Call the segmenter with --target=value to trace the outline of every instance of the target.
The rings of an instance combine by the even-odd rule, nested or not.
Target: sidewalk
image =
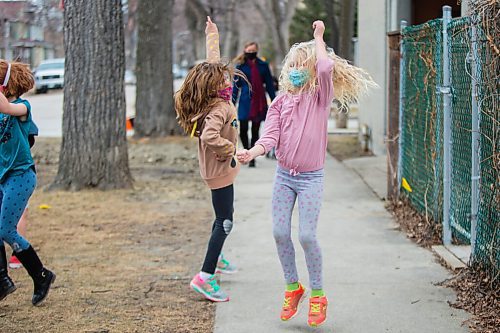
[[[284,282],[272,235],[270,204],[275,162],[263,158],[257,159],[257,169],[243,167],[236,184],[235,227],[225,246],[225,255],[241,268],[235,276],[222,276],[222,286],[231,295],[231,302],[217,304],[215,333],[247,333],[304,332],[369,333],[395,332],[410,333],[450,333],[469,332],[461,324],[467,317],[465,313],[448,306],[447,301],[455,299],[452,290],[432,285],[450,276],[445,269],[435,262],[432,253],[413,244],[398,231],[394,231],[394,223],[382,203],[365,184],[358,175],[342,164],[328,157],[325,169],[325,194],[319,227],[319,239],[323,250],[324,266],[324,288],[330,300],[329,319],[326,324],[317,329],[309,328],[306,323],[307,305],[303,307],[301,313],[289,322],[280,322],[279,315],[284,289]],[[308,286],[307,272],[303,252],[297,239],[297,222],[295,213],[292,230],[296,245],[297,265],[302,281]]]

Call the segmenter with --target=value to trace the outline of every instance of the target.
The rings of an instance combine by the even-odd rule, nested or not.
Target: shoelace
[[[218,286],[216,279],[215,281],[215,277],[212,278],[207,281],[207,282],[212,288],[214,292],[217,292],[220,288],[219,284]]]
[[[321,304],[319,303],[311,303],[310,306],[310,312],[313,313],[320,313],[321,309]]]
[[[290,307],[290,303],[291,297],[285,297],[283,305],[284,310],[285,309]]]
[[[227,259],[222,259],[221,262],[223,264],[221,268],[227,268],[229,265],[229,261],[225,260]]]

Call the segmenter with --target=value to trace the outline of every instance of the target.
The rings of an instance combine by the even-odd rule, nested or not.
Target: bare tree
[[[204,4],[199,0],[186,0],[186,7],[185,11],[188,22],[188,26],[193,38],[195,59],[203,59],[205,56],[205,35],[204,33],[206,18],[209,13],[207,9]]]
[[[217,23],[221,39],[221,48],[222,56],[229,59],[235,56],[238,51],[239,43],[239,26],[237,20],[238,16],[237,9],[242,4],[235,0],[186,0],[186,16],[195,47],[196,58],[200,60],[205,57],[205,36],[204,31],[205,27],[206,17],[210,15],[213,21]]]
[[[123,77],[125,68],[123,25],[121,0],[64,0],[65,75],[63,116],[63,135],[58,173],[51,188],[78,190],[89,187],[104,189],[126,188],[131,186],[132,180],[129,169],[125,127],[125,98]]]
[[[173,0],[139,0],[138,15],[139,22],[136,73],[137,81],[136,90],[136,115],[134,125],[135,137],[153,137],[180,134],[181,130],[177,123],[173,103],[172,43],[172,29],[171,25],[173,5]]]
[[[136,62],[137,36],[137,14],[138,0],[123,0],[125,17],[125,43],[126,65],[126,69],[134,69]]]
[[[338,50],[336,50],[340,57],[350,60],[352,60],[352,39],[354,31],[354,25],[356,0],[341,0],[340,31],[340,37]],[[342,108],[338,115],[336,124],[337,128],[347,128],[348,116],[348,109]]]
[[[236,0],[227,0],[226,10],[226,14],[224,16],[224,32],[222,36],[222,55],[225,57],[230,59],[236,55],[238,51],[239,41],[239,27],[237,21],[237,16],[236,7],[237,3]]]
[[[289,43],[289,27],[299,0],[267,0],[262,2],[258,0],[254,2],[255,7],[262,16],[267,24],[272,37],[275,54],[275,63],[280,64],[284,58],[290,46]]]
[[[339,47],[337,53],[342,57],[349,60],[352,60],[352,39],[354,32],[354,25],[356,5],[356,0],[341,0],[340,31],[340,36]]]
[[[325,25],[333,31],[328,35],[330,36],[329,40],[326,40],[326,43],[332,47],[333,49],[337,51],[339,46],[339,34],[338,17],[336,14],[337,12],[335,7],[339,0],[325,0],[324,5],[326,10],[327,16],[325,23]]]

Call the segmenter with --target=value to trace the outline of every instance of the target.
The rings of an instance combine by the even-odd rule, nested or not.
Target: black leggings
[[[249,147],[248,131],[249,123],[248,125],[249,120],[240,120],[240,136],[242,143],[242,144],[245,149],[249,149],[253,147],[258,140],[259,138],[260,121],[252,121],[252,126],[251,130],[252,134],[251,140],[251,144]]]
[[[221,253],[224,242],[232,227],[233,215],[234,190],[233,185],[229,185],[229,186],[211,191],[212,197],[212,202],[216,217],[212,227],[212,233],[208,245],[207,251],[203,265],[202,270],[204,273],[214,274],[220,253]]]

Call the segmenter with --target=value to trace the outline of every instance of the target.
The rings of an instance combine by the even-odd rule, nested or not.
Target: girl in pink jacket
[[[341,104],[346,105],[354,100],[370,86],[375,85],[367,73],[335,55],[332,49],[327,48],[323,38],[325,27],[323,21],[315,21],[313,25],[314,33],[314,41],[295,44],[284,59],[280,80],[281,93],[271,104],[266,118],[264,135],[258,140],[252,149],[239,151],[236,158],[245,165],[258,156],[265,154],[275,147],[278,161],[272,200],[273,220],[273,233],[287,286],[280,318],[285,321],[295,316],[299,305],[306,296],[306,289],[299,281],[296,266],[294,248],[291,237],[291,220],[293,208],[297,197],[300,212],[299,231],[299,239],[305,253],[311,289],[308,324],[312,326],[318,326],[325,322],[328,301],[322,288],[322,255],[316,236],[317,225],[323,194],[323,173],[327,144],[327,126],[331,103],[335,97]]]

